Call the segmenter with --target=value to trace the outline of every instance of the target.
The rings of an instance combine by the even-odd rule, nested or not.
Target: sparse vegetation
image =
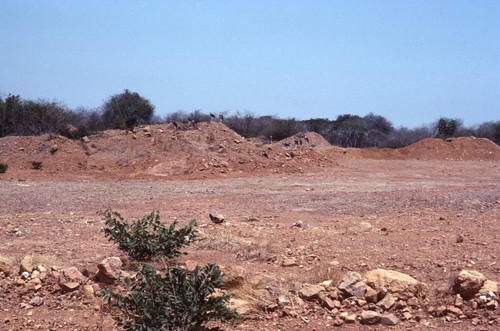
[[[109,99],[104,105],[102,115],[104,124],[107,128],[118,129],[130,129],[139,124],[150,124],[154,114],[154,106],[146,99],[141,96],[136,92],[132,92],[126,89],[123,93],[112,96]]]
[[[184,270],[176,267],[170,267],[159,272],[150,266],[144,265],[139,271],[135,279],[125,278],[125,290],[124,294],[105,291],[104,302],[110,302],[124,314],[116,318],[117,326],[129,331],[138,331],[149,330],[153,331],[168,330],[205,330],[204,323],[211,321],[219,321],[224,322],[236,318],[238,314],[226,306],[230,298],[227,294],[215,295],[213,291],[223,285],[220,269],[216,265],[208,264],[201,268],[197,267],[192,273],[188,273]]]
[[[0,163],[0,173],[5,173],[7,171],[8,167],[9,166],[5,163]]]
[[[32,166],[32,169],[37,170],[41,170],[43,167],[43,162],[41,161],[33,161],[31,162]]]
[[[176,266],[169,266],[158,271],[151,266],[143,265],[133,279],[129,278],[124,279],[124,292],[103,291],[105,302],[120,310],[123,314],[115,318],[116,325],[128,331],[138,331],[149,330],[153,331],[172,330],[205,330],[204,323],[211,321],[219,321],[224,322],[237,317],[237,313],[226,306],[230,298],[228,294],[215,294],[216,289],[224,285],[219,267],[213,264],[208,264],[201,268],[197,266],[194,271],[190,273]],[[131,224],[118,213],[108,209],[102,213],[106,220],[105,236],[117,243],[120,250],[125,251],[134,259],[143,261],[163,257],[170,259],[181,254],[179,249],[189,244],[194,240],[196,233],[194,229],[195,222],[191,221],[187,226],[179,230],[175,230],[176,221],[166,228],[161,224],[158,211],[154,211],[150,214]]]
[[[167,229],[160,221],[160,216],[158,211],[154,211],[149,215],[131,223],[125,219],[117,212],[108,209],[102,213],[106,221],[105,236],[117,244],[119,249],[125,252],[132,258],[139,261],[153,260],[164,257],[170,259],[181,255],[180,249],[190,244],[196,238],[196,231],[194,227],[197,223],[193,220],[186,226],[178,230],[175,229],[177,223],[175,220]]]
[[[91,110],[83,108],[71,110],[59,102],[50,102],[42,100],[24,100],[18,95],[9,95],[4,99],[0,96],[0,137],[11,135],[38,135],[46,133],[60,134],[72,139],[77,139],[96,132],[108,129],[131,129],[135,125],[172,122],[186,129],[195,129],[198,122],[220,121],[244,137],[258,137],[266,142],[277,141],[303,131],[317,132],[327,139],[331,144],[342,147],[367,148],[365,147],[394,148],[403,147],[414,143],[424,138],[437,137],[443,138],[469,136],[487,138],[500,145],[500,122],[486,122],[474,127],[465,127],[460,119],[439,118],[435,123],[414,128],[395,128],[389,120],[382,116],[370,113],[365,116],[346,114],[338,115],[336,119],[318,118],[303,120],[292,118],[283,119],[275,116],[256,116],[250,113],[228,115],[224,112],[214,118],[198,109],[191,112],[175,111],[160,118],[154,114],[155,105],[137,93],[125,89],[123,93],[111,96],[100,108]]]

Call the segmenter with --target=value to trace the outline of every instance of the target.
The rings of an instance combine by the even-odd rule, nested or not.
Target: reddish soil
[[[226,267],[243,266],[249,284],[265,275],[274,280],[273,289],[263,292],[250,289],[244,294],[260,308],[274,301],[279,294],[287,294],[295,283],[317,283],[330,278],[337,280],[347,271],[365,272],[380,267],[408,274],[429,285],[429,303],[451,303],[453,296],[443,296],[440,291],[462,268],[475,269],[494,281],[500,281],[500,147],[485,139],[461,138],[449,140],[427,139],[408,147],[394,150],[332,148],[320,135],[305,133],[268,145],[245,139],[220,123],[205,123],[194,129],[182,130],[166,125],[137,128],[136,132],[108,131],[84,141],[74,141],[58,136],[0,138],[0,163],[8,163],[8,171],[0,176],[1,209],[0,259],[16,264],[27,254],[32,254],[37,262],[46,266],[75,266],[82,269],[109,256],[122,256],[115,246],[104,238],[102,231],[104,223],[98,212],[110,207],[128,218],[141,217],[158,208],[165,223],[177,217],[182,225],[194,217],[199,221],[201,236],[180,261],[188,264],[214,262]],[[20,308],[36,294],[9,278],[0,278],[0,330],[113,330],[112,314],[100,308],[100,299],[84,300],[75,295],[61,295],[49,280],[37,295],[44,296],[45,304],[31,309]],[[238,325],[239,330],[329,330],[333,328],[327,310],[316,305],[297,307],[299,315],[307,317],[309,325],[301,319],[259,310]],[[449,320],[427,316],[419,321],[403,321],[393,329],[498,329],[500,315],[498,310],[479,312],[479,326],[472,325],[470,320]],[[213,225],[207,216],[212,210],[222,213],[228,221],[221,225]],[[282,267],[282,261],[290,257],[298,261],[298,266]],[[300,219],[310,226],[304,229],[291,226]],[[42,170],[32,169],[32,161],[42,161]],[[356,323],[342,326],[351,329],[368,328]],[[375,330],[388,329],[380,325],[369,327]],[[463,236],[463,242],[457,242],[457,236]]]

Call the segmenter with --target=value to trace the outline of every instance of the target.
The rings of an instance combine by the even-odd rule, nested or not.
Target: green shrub
[[[5,173],[7,171],[8,167],[9,166],[5,163],[0,163],[0,173]]]
[[[41,170],[43,166],[43,162],[41,161],[32,161],[32,168],[36,170]]]
[[[202,330],[206,330],[204,323],[211,321],[219,321],[224,322],[237,317],[236,312],[225,305],[229,300],[229,295],[214,295],[214,290],[222,285],[221,271],[216,265],[208,264],[202,268],[197,267],[192,273],[188,273],[184,270],[176,267],[171,267],[158,272],[152,267],[144,265],[133,280],[125,277],[125,294],[104,291],[104,303],[111,303],[113,307],[120,309],[123,315],[115,318],[117,326],[129,331]]]
[[[175,220],[167,229],[160,221],[159,211],[155,211],[131,224],[118,213],[108,209],[102,213],[106,221],[106,227],[104,231],[106,237],[118,244],[118,248],[126,253],[132,258],[140,261],[153,260],[164,257],[171,259],[182,254],[179,250],[191,243],[195,239],[197,231],[193,228],[197,223],[193,220],[186,226],[178,230],[175,229],[177,223]]]

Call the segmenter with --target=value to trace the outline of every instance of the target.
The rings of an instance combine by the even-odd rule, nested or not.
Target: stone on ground
[[[299,291],[299,295],[302,299],[309,300],[317,298],[322,291],[324,291],[324,287],[320,285],[318,285],[304,284]]]
[[[31,274],[34,268],[33,263],[33,256],[31,255],[27,255],[23,257],[20,264],[20,272],[27,272]]]
[[[223,217],[225,216],[216,212],[211,212],[209,215],[210,220],[214,223],[216,224],[220,224],[224,222],[225,218]]]
[[[384,325],[390,326],[394,326],[398,324],[400,321],[398,317],[391,313],[387,314],[385,314],[381,316],[380,323]]]
[[[418,296],[425,295],[427,289],[427,285],[406,274],[391,270],[381,269],[375,269],[367,272],[365,276],[368,285],[375,289],[379,289],[384,287],[397,298],[405,300],[414,296]]]
[[[469,299],[473,297],[481,289],[484,284],[486,280],[485,276],[479,272],[475,270],[462,270],[456,277],[454,282],[453,289],[456,293],[461,295],[465,299]]]
[[[346,273],[338,287],[338,289],[350,296],[363,297],[365,296],[367,286],[366,281],[360,274],[356,272],[351,271]]]
[[[121,270],[122,262],[119,257],[108,257],[102,261],[97,265],[98,269],[97,278],[104,283],[111,284],[115,282],[118,278]]]
[[[381,315],[377,312],[369,310],[363,310],[360,315],[361,319],[360,320],[361,324],[369,325],[373,325],[379,323],[381,319]]]

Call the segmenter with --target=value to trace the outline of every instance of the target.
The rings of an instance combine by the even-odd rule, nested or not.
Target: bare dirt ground
[[[158,208],[165,223],[177,218],[182,225],[194,217],[200,226],[200,240],[187,249],[188,254],[179,260],[187,265],[215,262],[227,269],[240,265],[251,288],[241,296],[254,303],[255,311],[239,323],[225,328],[241,330],[331,330],[333,314],[316,304],[303,302],[295,307],[296,317],[265,309],[280,295],[291,295],[298,284],[316,284],[328,279],[338,281],[347,270],[362,273],[378,268],[400,271],[430,286],[426,303],[411,313],[419,317],[400,322],[394,329],[434,329],[493,330],[499,328],[499,310],[480,310],[468,319],[434,317],[426,313],[425,305],[452,304],[454,295],[443,295],[442,290],[461,269],[475,269],[494,281],[500,281],[500,147],[483,139],[463,138],[451,141],[427,140],[400,150],[359,150],[332,148],[319,136],[310,133],[269,145],[246,140],[219,123],[211,123],[194,130],[175,130],[169,126],[139,128],[136,132],[110,131],[81,143],[58,137],[9,137],[0,139],[0,161],[9,164],[7,172],[0,175],[0,258],[16,266],[24,255],[32,255],[37,264],[62,267],[76,266],[82,270],[106,257],[123,255],[103,235],[104,220],[96,213],[110,207],[128,218],[142,217]],[[0,279],[0,330],[113,330],[112,314],[102,309],[99,298],[84,300],[76,293],[62,294],[56,282],[48,278],[37,293],[15,275]],[[212,210],[223,214],[227,221],[221,225],[212,224],[207,216]],[[35,295],[43,297],[45,304],[33,307],[25,305]],[[43,170],[31,170],[31,161],[43,161]],[[342,325],[353,330],[367,327],[355,323]],[[272,286],[258,288],[263,279],[268,279]],[[296,263],[285,268],[282,262],[292,258]],[[292,226],[299,220],[309,226],[302,228]],[[380,331],[389,327],[377,325],[369,327]]]

